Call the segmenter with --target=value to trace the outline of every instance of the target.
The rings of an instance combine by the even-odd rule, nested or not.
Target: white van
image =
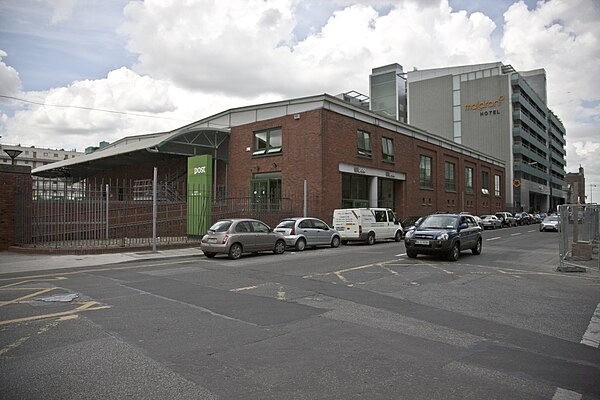
[[[377,240],[393,239],[398,242],[402,240],[403,233],[401,225],[399,221],[392,210],[388,208],[354,208],[350,209],[335,209],[333,215],[333,226],[340,234],[343,245],[350,241],[363,241],[371,245]]]

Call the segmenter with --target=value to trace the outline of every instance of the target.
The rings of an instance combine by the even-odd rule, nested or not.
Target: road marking
[[[0,301],[0,307],[11,304],[15,304],[18,303],[23,300],[30,298],[58,289],[57,287],[51,287],[53,288],[48,288],[40,290],[36,292],[20,297],[19,298],[7,301]],[[13,290],[13,288],[10,289]]]
[[[536,232],[536,230],[528,230],[530,231],[526,231],[529,233]]]
[[[28,317],[20,318],[9,320],[0,321],[0,326],[16,323],[27,322],[36,320],[52,318],[59,317],[63,317],[79,313],[85,311],[92,311],[106,309],[111,308],[111,306],[100,306],[98,302],[94,301],[87,301],[89,302],[77,303],[82,305],[73,310],[48,314],[37,315]]]
[[[589,325],[581,341],[581,343],[595,348],[599,348],[600,344],[600,304],[598,304],[592,317]]]
[[[243,291],[250,290],[257,288],[258,288],[258,285],[254,285],[254,286],[243,287],[239,288],[230,289],[230,291],[235,292],[239,292]]]
[[[286,300],[286,294],[284,290],[283,291],[283,286],[280,286],[278,291],[277,294],[277,300],[283,301]]]
[[[494,238],[489,238],[485,240],[487,241],[492,241],[497,240],[502,238],[500,237],[492,237]]]
[[[25,336],[12,343],[1,349],[0,350],[0,356],[2,356],[10,351],[19,347],[28,340],[30,339],[30,336]]]
[[[91,269],[80,270],[69,272],[52,273],[29,276],[25,276],[8,278],[0,278],[0,282],[7,281],[12,281],[27,278],[30,280],[38,280],[35,278],[50,278],[54,277],[58,280],[62,278],[63,279],[68,279],[64,277],[55,277],[58,275],[62,276],[67,275],[75,275],[84,273],[88,273],[108,271],[113,271],[133,269],[154,267],[158,266],[178,264],[183,264],[190,263],[190,259],[185,261],[171,262],[165,262],[153,264],[131,266],[119,267],[89,268]],[[11,285],[7,285],[6,287]]]
[[[523,234],[521,233],[515,233],[511,234],[511,236],[517,236]]]
[[[406,256],[406,253],[403,253],[395,255],[397,257],[401,257]]]
[[[580,400],[582,397],[582,395],[578,393],[561,388],[557,388],[557,389],[552,399],[553,400]]]

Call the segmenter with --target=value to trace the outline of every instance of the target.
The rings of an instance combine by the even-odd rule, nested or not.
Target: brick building
[[[138,182],[152,178],[153,166],[165,180],[185,176],[188,156],[210,154],[213,158],[213,195],[216,200],[241,194],[249,196],[251,203],[271,201],[276,205],[281,198],[302,198],[304,191],[312,199],[307,213],[330,222],[334,208],[368,206],[386,206],[394,209],[400,217],[438,212],[468,212],[478,215],[501,211],[505,206],[506,182],[504,162],[463,145],[375,113],[330,95],[325,94],[315,96],[231,109],[169,132],[125,138],[93,153],[34,169],[34,175],[71,177],[76,180],[93,178],[112,179],[127,179]]]

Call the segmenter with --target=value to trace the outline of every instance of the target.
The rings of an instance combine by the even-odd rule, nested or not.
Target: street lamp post
[[[597,187],[597,185],[595,184],[589,184],[590,188],[590,204],[593,204],[593,188]]]

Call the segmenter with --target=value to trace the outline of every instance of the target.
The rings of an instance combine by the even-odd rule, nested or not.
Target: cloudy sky
[[[171,0],[131,1],[117,0],[0,0],[0,141],[4,143],[82,150],[103,140],[111,142],[128,135],[170,130],[185,124],[234,107],[321,93],[338,94],[352,89],[368,95],[368,75],[374,67],[398,62],[407,70],[501,61],[519,70],[543,68],[547,71],[549,105],[567,127],[567,172],[576,172],[580,164],[585,168],[588,183],[598,184],[592,196],[600,202],[600,1],[596,0],[549,0],[545,1],[477,0]]]

